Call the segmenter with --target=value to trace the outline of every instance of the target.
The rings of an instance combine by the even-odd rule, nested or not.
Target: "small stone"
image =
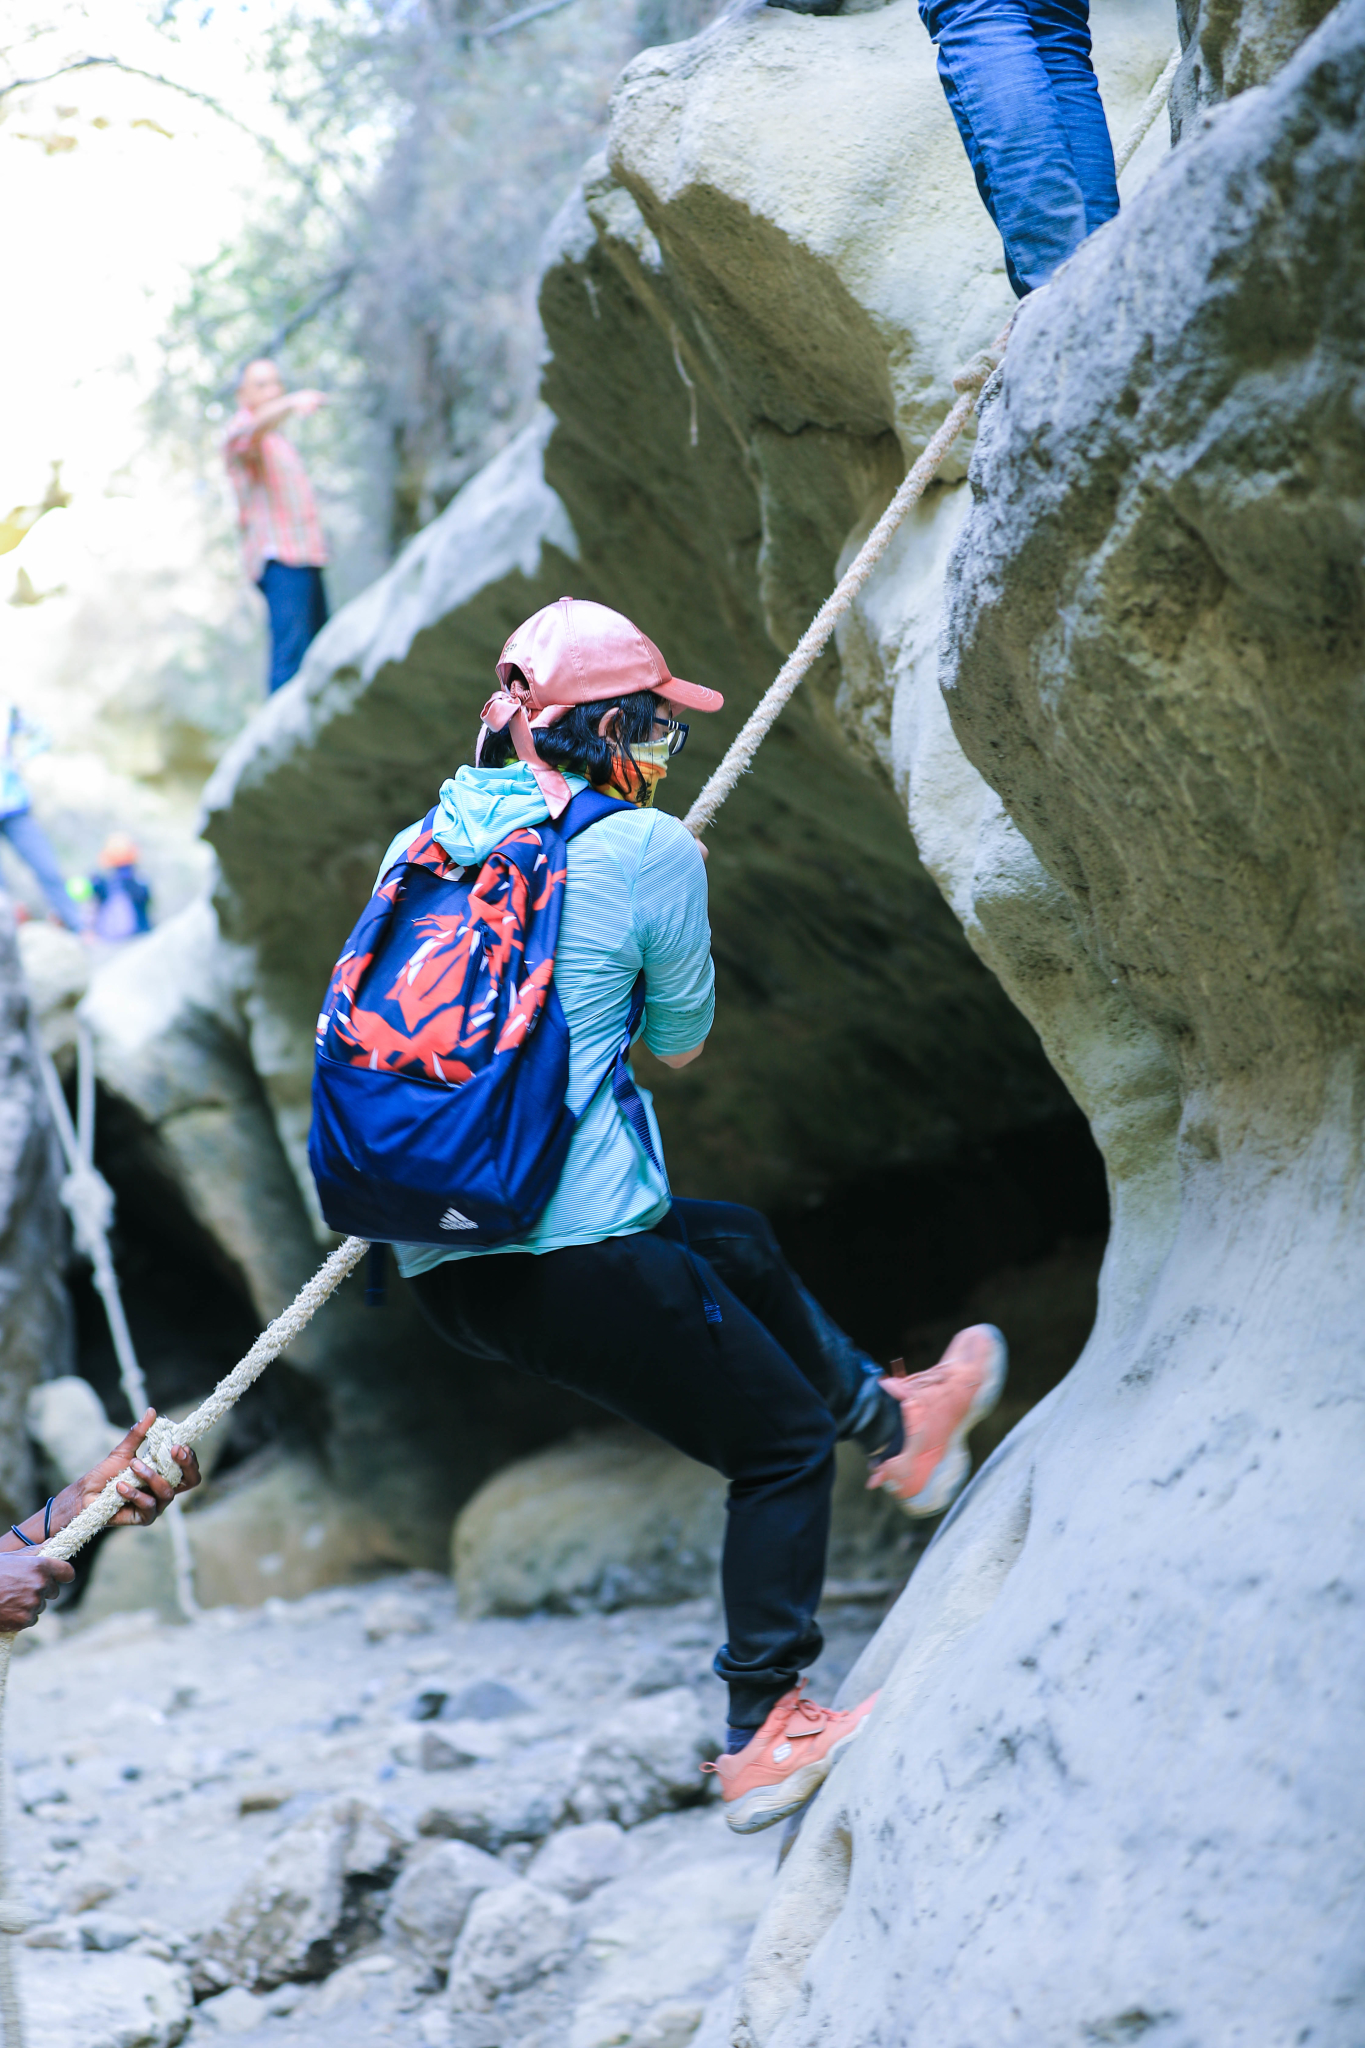
[[[81,1932],[76,1922],[67,1917],[29,1928],[22,1938],[25,1946],[32,1948],[64,1950],[76,1950],[82,1947]]]
[[[474,1901],[451,1959],[448,2004],[451,2014],[488,2011],[500,1995],[524,1989],[568,1960],[571,1949],[572,1912],[564,1900],[525,1879],[515,1879],[502,1888],[483,1893]]]
[[[424,1731],[416,1747],[416,1758],[419,1768],[425,1771],[449,1770],[471,1766],[479,1760],[475,1756],[444,1739],[430,1729]]]
[[[452,1720],[496,1721],[530,1713],[534,1710],[527,1701],[512,1688],[497,1680],[481,1680],[474,1682],[446,1700],[442,1709],[442,1718]]]
[[[705,2008],[698,2003],[668,2002],[655,2007],[632,2037],[632,2048],[684,2048],[695,2036],[704,2016]]]
[[[255,1996],[240,1986],[234,1986],[201,2004],[196,2010],[195,2021],[196,2035],[200,2027],[211,2028],[225,2035],[244,2034],[259,2026],[267,2016],[269,2008],[266,2000]]]
[[[78,1925],[82,1945],[87,1951],[110,1952],[126,1948],[138,1939],[142,1930],[138,1924],[117,1915],[93,1911],[81,1916]]]
[[[633,1860],[631,1845],[623,1829],[613,1821],[602,1821],[566,1828],[552,1837],[533,1859],[525,1874],[536,1883],[575,1902],[583,1900],[601,1885],[621,1876]]]
[[[433,1720],[439,1717],[449,1696],[444,1690],[430,1689],[421,1692],[417,1695],[410,1710],[410,1719],[420,1722]]]
[[[364,1611],[363,1626],[367,1639],[376,1643],[395,1636],[413,1636],[431,1633],[431,1619],[408,1600],[397,1594],[385,1594],[371,1601]]]
[[[248,1788],[239,1796],[238,1811],[240,1816],[276,1810],[286,1804],[293,1795],[291,1788],[283,1786],[263,1787]]]

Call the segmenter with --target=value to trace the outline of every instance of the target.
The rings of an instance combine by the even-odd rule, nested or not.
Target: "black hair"
[[[648,690],[620,697],[572,706],[555,724],[533,731],[537,752],[543,762],[561,771],[582,775],[592,786],[602,786],[610,780],[618,751],[638,773],[631,746],[652,741],[657,701]],[[480,764],[499,768],[516,758],[509,731],[486,733]],[[621,712],[611,741],[601,737],[597,729],[603,717],[616,708]]]

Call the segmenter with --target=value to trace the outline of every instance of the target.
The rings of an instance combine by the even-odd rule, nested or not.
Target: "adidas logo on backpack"
[[[439,1227],[444,1231],[478,1230],[479,1225],[464,1215],[452,1205],[446,1209],[440,1218]]]

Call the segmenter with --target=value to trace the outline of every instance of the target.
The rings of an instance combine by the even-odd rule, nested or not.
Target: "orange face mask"
[[[620,752],[615,756],[612,773],[605,787],[622,796],[640,808],[652,807],[658,786],[668,772],[669,740],[664,741],[633,745],[631,751],[637,772],[632,771],[631,763]]]

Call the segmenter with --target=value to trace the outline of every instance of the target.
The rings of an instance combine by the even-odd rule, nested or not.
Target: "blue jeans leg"
[[[53,913],[72,931],[80,931],[79,914],[68,893],[59,863],[47,837],[29,809],[0,818],[0,832],[6,836],[14,850],[33,872]]]
[[[271,640],[268,692],[272,694],[296,675],[309,645],[329,618],[321,568],[314,566],[288,565],[271,559],[265,564],[259,585],[268,606]]]
[[[1091,62],[1087,0],[920,0],[920,14],[937,45],[939,74],[983,199],[1003,238],[1009,280],[1019,297],[1042,284],[1078,245],[1118,209],[1112,150]]]

